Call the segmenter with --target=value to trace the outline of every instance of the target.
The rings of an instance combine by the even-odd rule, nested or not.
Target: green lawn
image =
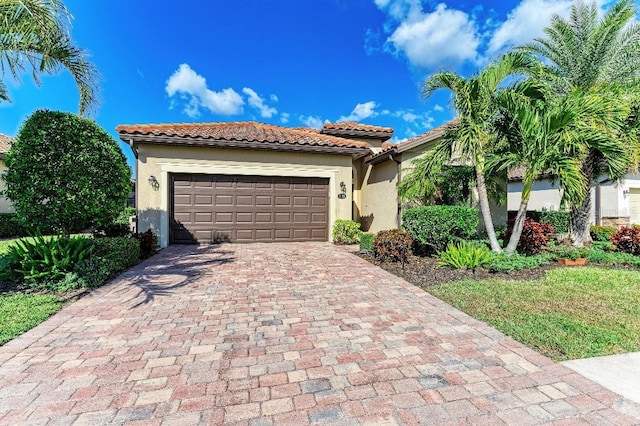
[[[429,288],[429,292],[474,317],[487,322],[513,338],[556,360],[578,359],[640,350],[640,272],[592,267],[556,268],[549,271],[544,279],[532,281],[517,281],[495,280],[478,281],[468,280],[455,282]]]
[[[25,294],[18,293],[9,295],[0,295],[0,346],[42,322],[61,308],[62,304],[56,296],[43,294]]]

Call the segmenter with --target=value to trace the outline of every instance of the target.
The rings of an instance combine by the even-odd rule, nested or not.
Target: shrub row
[[[143,252],[149,256],[155,246],[155,236],[149,231],[139,235],[139,238],[127,237],[88,238],[83,236],[65,237],[44,237],[40,235],[19,240],[10,246],[7,255],[2,258],[2,278],[23,282],[30,287],[58,291],[65,291],[80,288],[90,288],[99,286],[128,268],[137,264],[143,256]]]
[[[555,233],[559,234],[564,233],[568,233],[569,225],[570,211],[530,211],[532,212],[527,212],[527,216],[539,223],[547,223],[553,226]]]
[[[429,252],[438,252],[444,250],[450,242],[471,239],[476,233],[479,222],[478,211],[473,208],[461,206],[421,206],[404,211],[402,216],[403,227],[411,236],[417,244],[417,248]]]

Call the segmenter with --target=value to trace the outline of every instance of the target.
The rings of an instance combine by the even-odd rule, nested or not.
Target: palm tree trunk
[[[484,172],[482,160],[478,160],[475,165],[476,177],[476,182],[478,193],[478,199],[483,220],[492,251],[499,253],[503,251],[499,244],[496,236],[489,205],[486,185],[483,172]]]
[[[513,226],[510,238],[507,246],[504,250],[509,254],[513,254],[517,247],[523,228],[524,223],[526,216],[527,209],[529,198],[525,198],[523,197],[520,204]]]
[[[590,225],[592,205],[591,194],[589,190],[583,202],[580,206],[570,208],[569,235],[573,246],[578,247],[582,247],[586,244],[591,243],[592,239],[590,235]]]
[[[593,176],[594,162],[594,152],[590,152],[582,166],[582,171],[588,182],[585,197],[580,206],[572,206],[570,211],[569,230],[569,237],[574,247],[581,247],[592,242],[590,234],[590,227],[592,204],[590,185]]]

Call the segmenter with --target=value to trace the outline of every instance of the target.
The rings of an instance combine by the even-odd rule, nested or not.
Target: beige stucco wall
[[[361,188],[359,192],[359,220],[361,224],[361,229],[366,232],[376,233],[382,230],[394,229],[398,229],[398,205],[397,190],[398,166],[396,162],[390,160],[373,166],[364,164],[361,169],[362,177],[362,181]]]
[[[242,150],[198,147],[186,147],[151,145],[140,144],[137,163],[138,171],[138,221],[139,233],[151,228],[158,236],[160,247],[166,247],[169,242],[169,176],[173,173],[194,173],[240,175],[319,177],[329,179],[329,234],[336,219],[351,219],[352,205],[352,194],[350,188],[352,177],[352,157],[348,155],[338,155],[315,153],[302,153]],[[347,186],[346,198],[339,200],[340,182],[344,182]],[[149,183],[149,176],[154,176],[159,184],[156,190]]]
[[[0,197],[0,213],[10,213],[15,212],[9,200],[1,196]],[[0,160],[0,174],[4,173],[7,168],[4,163],[4,161]],[[0,191],[5,190],[5,185],[4,181],[0,177]]]

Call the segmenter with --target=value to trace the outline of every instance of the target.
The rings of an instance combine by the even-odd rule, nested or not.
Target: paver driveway
[[[214,424],[239,422],[252,425],[325,423],[338,424],[533,424],[537,423],[619,425],[640,423],[638,406],[532,351],[379,268],[326,243],[227,245],[215,247],[172,247],[65,309],[43,324],[0,349],[0,422],[4,424],[118,424],[132,422],[143,424]]]

